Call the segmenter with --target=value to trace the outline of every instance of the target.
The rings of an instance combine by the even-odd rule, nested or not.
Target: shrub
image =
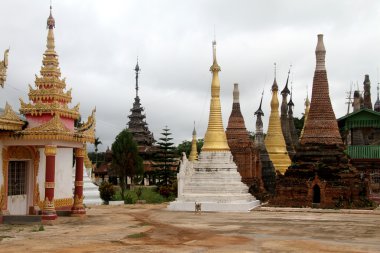
[[[133,191],[126,191],[125,195],[124,196],[124,203],[127,204],[132,204],[136,203],[137,199],[136,193]]]
[[[123,198],[121,192],[122,191],[115,191],[115,193],[111,198],[112,201],[119,201],[123,200]]]
[[[161,195],[155,191],[149,188],[144,188],[142,192],[141,199],[146,200],[146,203],[150,203],[152,204],[165,202],[165,198]]]
[[[102,182],[102,183],[99,188],[101,200],[102,199],[107,205],[110,200],[111,200],[113,195],[115,195],[115,191],[113,186],[114,185],[108,182]]]

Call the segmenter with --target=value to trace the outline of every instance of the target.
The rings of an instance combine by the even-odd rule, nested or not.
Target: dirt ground
[[[380,210],[370,211],[341,211],[333,210],[260,208],[248,213],[206,213],[196,214],[192,212],[178,212],[166,211],[166,204],[156,205],[98,206],[87,208],[87,218],[67,217],[59,217],[55,225],[45,225],[40,229],[40,225],[0,225],[0,252],[50,252],[63,253],[86,252],[343,252],[380,252]]]

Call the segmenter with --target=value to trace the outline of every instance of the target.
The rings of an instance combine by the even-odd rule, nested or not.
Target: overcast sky
[[[66,77],[67,89],[72,88],[73,106],[80,102],[81,119],[86,119],[92,108],[97,107],[97,135],[103,143],[99,148],[103,150],[112,145],[114,138],[126,125],[135,94],[134,66],[138,55],[141,70],[139,95],[147,117],[147,122],[156,139],[160,137],[161,130],[166,124],[171,130],[175,144],[190,139],[194,120],[199,138],[203,138],[207,127],[210,96],[211,74],[208,69],[212,63],[212,42],[216,26],[217,58],[222,70],[220,74],[222,113],[225,128],[231,111],[233,83],[239,83],[241,108],[247,128],[250,132],[256,130],[254,112],[258,107],[262,90],[265,90],[263,103],[265,132],[270,112],[270,88],[273,82],[273,63],[277,62],[277,80],[281,91],[284,86],[289,66],[292,65],[291,78],[293,85],[294,115],[301,118],[308,85],[310,97],[315,63],[315,50],[318,34],[323,33],[327,52],[326,61],[332,104],[337,118],[347,114],[346,91],[350,91],[350,83],[358,83],[361,90],[365,74],[370,74],[372,102],[376,101],[376,90],[380,60],[380,1],[351,1],[309,0],[275,1],[243,0],[229,1],[215,0],[167,1],[65,0],[53,1],[53,15],[56,21],[55,37],[62,75]],[[0,0],[0,52],[10,47],[8,76],[4,89],[0,90],[0,107],[4,106],[7,100],[16,111],[20,108],[19,97],[27,101],[28,84],[34,85],[34,75],[39,73],[46,44],[46,20],[49,14],[49,0]]]

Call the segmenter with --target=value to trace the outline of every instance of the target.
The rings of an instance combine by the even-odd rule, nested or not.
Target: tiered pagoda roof
[[[40,140],[58,140],[78,142],[93,142],[95,134],[95,108],[89,117],[87,122],[83,123],[79,123],[78,127],[74,126],[75,121],[80,119],[79,108],[79,104],[71,108],[67,105],[71,102],[71,89],[65,92],[66,84],[65,78],[61,79],[61,72],[59,66],[58,55],[55,50],[54,32],[55,24],[55,20],[52,15],[51,6],[50,9],[50,14],[47,20],[47,27],[48,31],[47,42],[47,48],[43,56],[42,65],[40,72],[40,77],[36,75],[35,80],[35,88],[29,85],[29,91],[28,95],[30,101],[27,103],[20,99],[21,106],[20,111],[26,118],[28,125],[26,129],[18,131],[15,134],[25,139]]]
[[[50,115],[52,117],[56,115],[75,120],[79,118],[79,104],[73,108],[69,108],[67,104],[71,102],[71,90],[65,92],[66,84],[65,79],[61,79],[61,72],[59,66],[58,55],[55,50],[54,32],[55,24],[51,11],[47,21],[48,34],[47,41],[47,45],[42,62],[43,64],[40,71],[41,77],[35,76],[35,83],[36,89],[29,85],[29,92],[28,94],[30,102],[26,103],[20,98],[21,103],[20,114],[35,116]]]
[[[22,128],[25,124],[25,122],[21,120],[19,116],[16,114],[8,103],[6,103],[5,107],[3,112],[0,113],[0,130],[12,131],[17,130],[21,130]]]
[[[133,105],[131,109],[131,114],[127,117],[130,119],[128,123],[128,129],[131,133],[139,148],[148,146],[152,146],[155,141],[152,133],[148,130],[148,125],[145,120],[146,116],[143,112],[144,112],[144,108],[141,106],[140,99],[138,95],[138,91],[139,87],[138,84],[138,80],[140,69],[137,62],[135,69],[136,75],[136,94]],[[144,150],[139,150],[142,151]]]

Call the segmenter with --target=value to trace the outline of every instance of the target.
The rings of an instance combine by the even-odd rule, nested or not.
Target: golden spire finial
[[[52,5],[50,5],[50,14],[47,20],[47,27],[48,31],[47,42],[47,50],[45,51],[45,55],[49,54],[52,55],[56,55],[55,49],[54,34],[53,29],[54,31],[55,25],[55,20],[52,14]]]
[[[213,65],[209,68],[212,73],[211,96],[210,106],[210,110],[208,126],[205,136],[204,140],[204,144],[201,151],[228,151],[229,149],[225,132],[223,126],[221,110],[220,97],[220,83],[218,75],[220,68],[217,63],[216,58],[216,41],[213,41]]]

